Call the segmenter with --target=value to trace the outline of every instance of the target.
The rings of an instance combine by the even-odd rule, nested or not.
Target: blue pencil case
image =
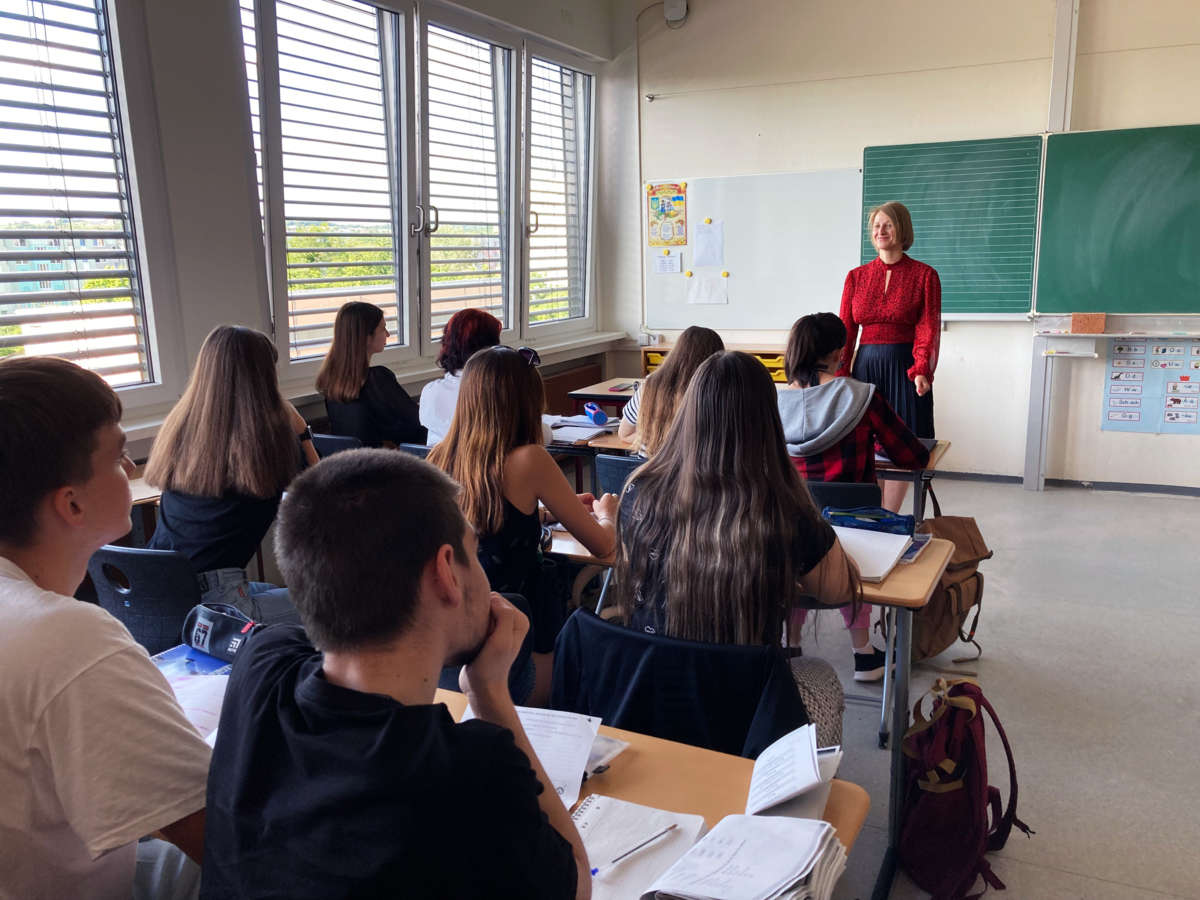
[[[832,525],[911,536],[915,533],[915,520],[913,516],[894,513],[880,507],[864,507],[849,509],[844,509],[833,507],[824,507],[821,516]]]

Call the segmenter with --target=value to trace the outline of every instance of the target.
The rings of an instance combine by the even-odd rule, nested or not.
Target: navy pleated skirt
[[[918,397],[913,382],[908,379],[907,371],[914,363],[911,344],[865,344],[858,347],[852,371],[853,377],[861,381],[873,384],[899,416],[918,437],[931,439],[935,437],[932,388],[924,397]]]

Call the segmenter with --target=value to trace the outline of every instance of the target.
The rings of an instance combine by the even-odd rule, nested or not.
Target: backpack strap
[[[978,651],[974,657],[965,656],[953,658],[952,662],[957,665],[979,659],[982,654],[982,646],[974,639],[981,612],[984,583],[983,573],[976,571],[973,576],[978,579],[979,588],[975,605],[976,611],[972,622],[968,631],[964,633],[962,629],[959,630],[959,637],[962,642],[972,644]]]
[[[989,799],[993,814],[993,826],[988,836],[987,851],[992,852],[1003,848],[1014,825],[1028,836],[1036,833],[1016,817],[1015,812],[1018,790],[1014,758],[1005,731],[989,701],[979,693],[978,702],[987,712],[1000,737],[1006,753],[1010,779],[1010,790],[1008,804],[1003,814],[999,816],[1000,802],[999,791],[994,788],[989,788]],[[996,791],[993,797],[991,791]]]
[[[932,483],[931,479],[922,479],[922,488],[925,494],[932,503],[934,513],[934,517],[942,517],[942,511],[937,497],[932,487]]]

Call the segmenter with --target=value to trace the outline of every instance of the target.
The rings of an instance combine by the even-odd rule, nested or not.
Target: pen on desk
[[[667,827],[628,850],[612,859],[605,867],[613,865],[645,847],[673,830],[677,827],[677,822]],[[600,872],[602,867],[593,867],[590,874],[594,877]]]

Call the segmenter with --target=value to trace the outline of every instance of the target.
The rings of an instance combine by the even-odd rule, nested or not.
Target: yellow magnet
[[[703,220],[705,224],[712,224],[712,220],[711,217],[707,217]]]
[[[680,185],[681,189],[686,189],[687,185],[687,183],[682,181]]]
[[[671,255],[669,249],[663,249],[662,254],[662,255],[667,256]]]
[[[721,277],[726,278],[728,278],[730,274],[728,271],[724,271],[721,273]]]
[[[685,272],[685,276],[689,278],[693,277],[693,273],[690,269]]]

